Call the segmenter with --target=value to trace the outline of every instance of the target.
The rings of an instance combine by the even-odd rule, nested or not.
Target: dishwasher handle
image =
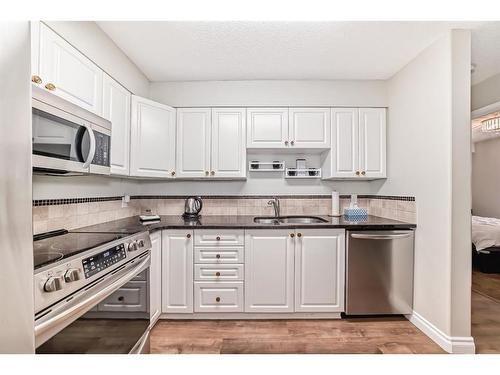
[[[406,232],[408,233],[396,234],[365,234],[355,233],[351,234],[351,238],[358,239],[379,240],[389,240],[407,238],[411,236],[413,232]]]

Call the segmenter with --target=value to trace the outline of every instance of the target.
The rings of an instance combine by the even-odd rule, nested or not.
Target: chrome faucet
[[[280,215],[280,203],[278,198],[276,197],[274,197],[266,203],[270,206],[272,205],[274,209],[275,213],[275,217],[279,217]]]

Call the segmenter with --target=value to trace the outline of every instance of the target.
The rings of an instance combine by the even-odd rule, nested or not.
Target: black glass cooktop
[[[34,236],[34,268],[36,269],[61,260],[85,251],[124,237],[129,235],[125,233],[75,233],[64,230],[59,230]]]

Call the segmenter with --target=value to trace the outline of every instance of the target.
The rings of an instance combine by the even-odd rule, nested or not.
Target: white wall
[[[500,101],[500,73],[472,86],[472,110],[478,109],[490,104],[495,103]]]
[[[500,187],[500,175],[499,171],[500,165],[500,138],[495,138],[484,141],[475,143],[475,151],[472,155],[472,208],[475,215],[500,218],[500,201],[499,197]]]
[[[396,195],[414,195],[418,204],[418,225],[415,242],[415,272],[414,311],[447,335],[451,335],[457,332],[461,336],[470,336],[470,322],[452,333],[451,320],[451,286],[452,202],[452,121],[462,120],[459,130],[463,130],[463,122],[466,118],[452,118],[453,81],[452,34],[448,34],[438,40],[422,52],[388,82],[389,121],[388,134],[388,179],[379,190],[379,194]],[[461,291],[470,300],[470,286]],[[468,270],[466,266],[462,271],[462,276],[466,279]],[[470,151],[466,146],[462,152],[466,154]],[[470,202],[466,199],[463,203],[464,207]],[[463,313],[470,315],[470,308]],[[467,185],[467,179],[462,182]],[[470,240],[467,245],[470,250]],[[464,93],[467,97],[469,90]],[[466,231],[470,232],[470,226]]]
[[[0,93],[0,255],[2,262],[0,276],[0,300],[2,304],[0,311],[0,353],[34,353],[33,258],[31,210],[31,129],[30,40],[29,22],[0,22],[0,75],[2,86]]]
[[[354,106],[383,107],[387,106],[386,82],[378,80],[367,81],[317,80],[288,81],[278,80],[269,80],[255,81],[250,80],[246,81],[200,81],[178,82],[151,82],[150,93],[151,99],[176,107],[211,106]]]
[[[135,94],[147,97],[149,93],[149,81],[146,77],[139,69],[125,54],[100,28],[94,21],[44,21],[47,25],[95,63],[102,69],[130,91]]]

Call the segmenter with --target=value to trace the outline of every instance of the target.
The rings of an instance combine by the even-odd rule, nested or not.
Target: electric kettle
[[[198,217],[203,205],[202,202],[201,197],[187,197],[185,201],[185,211],[183,215],[181,215],[185,218],[196,218]]]

